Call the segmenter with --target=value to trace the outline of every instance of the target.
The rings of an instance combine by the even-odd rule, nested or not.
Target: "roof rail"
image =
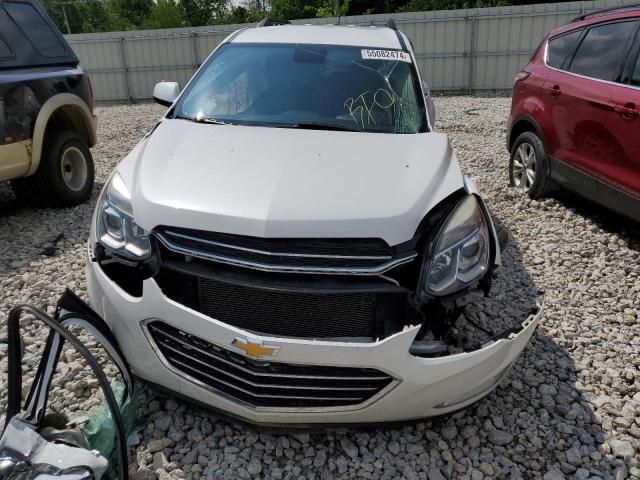
[[[397,26],[395,20],[392,18],[391,18],[387,20],[387,27],[393,30],[397,30]]]
[[[635,3],[631,4],[621,5],[615,7],[611,7],[590,12],[583,14],[573,19],[568,23],[572,23],[584,20],[590,17],[602,15],[610,13],[614,13],[620,11],[628,10],[629,9],[640,8],[640,3]]]
[[[273,26],[290,24],[290,20],[285,20],[274,18],[264,17],[257,25],[257,27],[262,27]]]

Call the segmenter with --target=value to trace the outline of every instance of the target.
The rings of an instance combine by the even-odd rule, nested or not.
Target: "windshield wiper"
[[[361,130],[354,128],[338,124],[317,122],[300,122],[283,125],[281,126],[285,128],[308,129],[338,131],[361,132]]]
[[[183,119],[192,121],[198,123],[203,123],[219,125],[233,125],[232,123],[213,118],[198,116],[193,117],[180,115],[175,115],[174,118],[179,119]]]
[[[211,118],[197,116],[192,118],[193,121],[197,123],[202,123],[220,125],[233,125],[232,123],[221,120],[215,118]]]

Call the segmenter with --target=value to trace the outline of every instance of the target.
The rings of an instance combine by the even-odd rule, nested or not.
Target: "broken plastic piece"
[[[48,471],[49,475],[66,479],[102,478],[108,467],[108,460],[95,452],[63,444],[49,442],[36,432],[29,423],[16,416],[9,422],[0,441],[0,458],[6,461],[8,466],[8,458],[16,459],[14,467],[6,477],[0,466],[0,478],[35,479],[34,472],[44,473],[43,469]],[[14,471],[17,465],[18,472]],[[28,476],[24,476],[28,472]]]
[[[104,476],[110,462],[97,451],[81,447],[87,443],[81,434],[74,430],[60,431],[58,423],[45,425],[45,414],[50,386],[65,342],[71,344],[84,359],[93,372],[104,394],[106,404],[114,425],[107,431],[117,439],[118,478],[124,480],[128,478],[127,448],[124,421],[116,396],[98,362],[83,343],[65,327],[72,325],[82,326],[99,342],[120,371],[123,382],[116,390],[124,408],[131,404],[133,385],[130,372],[113,336],[101,318],[68,289],[61,298],[54,318],[29,305],[18,305],[11,310],[8,320],[8,394],[6,422],[0,442],[0,477],[4,480],[42,480],[53,477],[68,480],[98,480]],[[20,338],[20,318],[23,313],[30,314],[51,329],[43,354],[25,404],[21,408],[22,380],[22,352]],[[104,428],[105,423],[101,422],[97,427]]]

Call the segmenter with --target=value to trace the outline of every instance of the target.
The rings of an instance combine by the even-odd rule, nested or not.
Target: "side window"
[[[572,52],[575,45],[582,33],[582,29],[580,29],[551,39],[548,43],[547,60],[548,65],[555,68],[561,68],[568,55]]]
[[[13,53],[2,36],[0,34],[0,59],[9,58],[13,57]]]
[[[619,72],[621,56],[629,38],[634,33],[636,22],[621,22],[597,26],[590,28],[576,52],[573,59],[569,70],[574,73],[598,79],[611,81],[615,79]]]
[[[67,53],[64,45],[60,42],[59,38],[36,9],[31,4],[16,2],[5,2],[4,7],[8,14],[21,30],[24,34],[43,57],[56,57],[63,56]]]
[[[635,65],[631,74],[631,78],[629,79],[629,83],[634,86],[639,86],[640,88],[640,55],[639,55],[636,61]]]

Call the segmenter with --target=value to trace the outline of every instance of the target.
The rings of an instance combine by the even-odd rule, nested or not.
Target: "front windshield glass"
[[[189,119],[214,120],[235,124],[303,128],[322,128],[384,133],[413,134],[427,131],[426,116],[414,66],[409,55],[399,51],[327,45],[287,44],[253,44],[231,43],[221,47],[207,64],[201,69],[176,106],[175,116]]]

